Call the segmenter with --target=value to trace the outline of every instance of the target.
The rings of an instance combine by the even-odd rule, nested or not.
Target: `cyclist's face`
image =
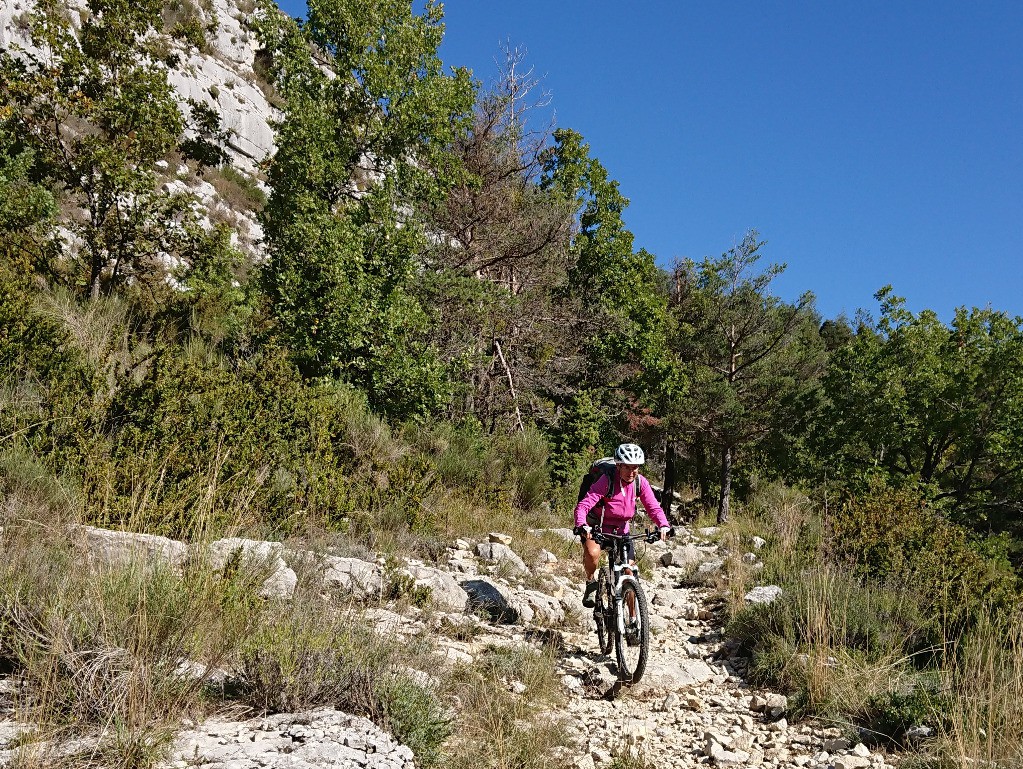
[[[640,466],[632,464],[625,464],[623,463],[618,465],[619,474],[621,479],[625,483],[629,483],[634,480]]]

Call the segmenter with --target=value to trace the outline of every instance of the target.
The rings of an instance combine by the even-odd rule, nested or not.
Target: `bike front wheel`
[[[633,579],[628,579],[623,583],[621,608],[624,628],[615,625],[615,640],[619,679],[624,683],[633,684],[638,683],[644,673],[648,658],[650,641],[649,613],[645,595],[639,583]]]
[[[595,607],[593,611],[600,653],[606,655],[610,653],[614,642],[614,632],[616,624],[614,599],[609,570],[605,567],[599,571]]]

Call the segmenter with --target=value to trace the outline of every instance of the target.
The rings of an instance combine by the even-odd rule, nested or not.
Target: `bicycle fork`
[[[626,567],[636,571],[636,567],[629,567],[616,564],[614,568],[616,574],[615,589],[614,593],[615,611],[618,632],[624,635],[626,631],[627,619],[631,619],[637,614],[635,606],[627,606],[623,596],[625,585],[631,583],[635,588],[634,592],[638,592],[638,581],[635,575],[623,573]]]

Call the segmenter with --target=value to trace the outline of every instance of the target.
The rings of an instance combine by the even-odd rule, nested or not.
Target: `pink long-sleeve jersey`
[[[575,526],[585,525],[587,514],[605,498],[610,482],[614,483],[616,488],[604,507],[602,527],[606,530],[616,530],[627,534],[629,523],[636,513],[636,499],[635,482],[622,486],[616,472],[613,481],[605,474],[594,483],[575,509]],[[664,527],[670,525],[646,478],[639,475],[639,498],[651,519],[659,526]],[[599,516],[600,511],[596,510],[595,515]]]

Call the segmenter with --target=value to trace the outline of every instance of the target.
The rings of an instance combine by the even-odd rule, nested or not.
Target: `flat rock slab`
[[[704,683],[712,679],[718,673],[701,659],[689,659],[653,653],[648,662],[646,670],[640,683],[635,686],[634,690],[677,691]]]
[[[414,757],[411,749],[397,742],[366,719],[327,709],[297,714],[285,714],[239,722],[230,722],[214,719],[177,735],[169,760],[160,765],[160,769],[176,769],[184,766],[205,769],[310,769],[346,766],[374,769],[415,769]]]
[[[284,550],[282,543],[261,541],[239,538],[226,538],[211,542],[207,548],[213,568],[222,569],[235,558],[240,558],[241,564],[247,568],[264,569],[269,573],[262,585],[260,593],[263,597],[289,599],[293,596],[297,581],[297,575],[286,563],[283,558]]]
[[[168,566],[178,572],[182,569],[188,557],[188,547],[183,543],[160,536],[111,530],[82,525],[71,528],[71,536],[73,543],[84,552],[87,560],[94,566],[117,567],[158,563]]]

